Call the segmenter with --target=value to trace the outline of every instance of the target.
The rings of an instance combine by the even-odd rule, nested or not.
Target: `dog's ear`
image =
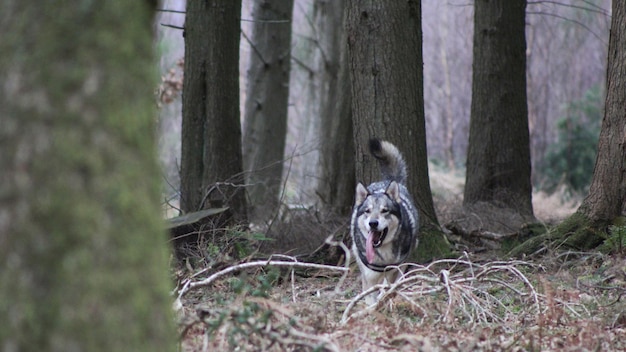
[[[357,206],[363,203],[369,194],[369,193],[366,188],[363,184],[359,182],[356,188],[355,203]]]
[[[394,201],[399,203],[400,201],[400,192],[398,184],[396,181],[391,181],[389,185],[386,190],[386,194]]]

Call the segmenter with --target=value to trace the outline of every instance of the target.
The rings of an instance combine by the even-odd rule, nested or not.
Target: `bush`
[[[567,115],[557,121],[558,136],[557,141],[549,147],[542,163],[539,168],[539,173],[544,180],[543,187],[549,191],[553,190],[561,183],[578,192],[586,191],[590,183],[594,167],[601,120],[603,115],[603,95],[599,86],[595,86],[587,91],[581,99],[571,102],[567,109]]]

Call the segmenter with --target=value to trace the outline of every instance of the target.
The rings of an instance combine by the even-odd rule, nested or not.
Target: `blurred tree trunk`
[[[351,209],[355,187],[353,130],[352,126],[349,75],[347,64],[347,53],[346,38],[344,28],[344,13],[345,3],[341,1],[316,0],[314,4],[313,18],[318,36],[317,40],[321,53],[315,69],[320,76],[320,129],[319,133],[320,143],[320,149],[319,176],[317,194],[328,208],[341,215],[349,215]]]
[[[251,16],[254,22],[252,26],[250,61],[247,78],[244,124],[244,141],[243,146],[244,168],[247,173],[247,187],[251,209],[252,221],[267,219],[275,209],[279,202],[285,143],[289,92],[291,35],[293,4],[293,0],[265,0],[254,2]]]
[[[380,172],[376,161],[367,150],[368,140],[372,137],[384,138],[397,145],[406,159],[409,177],[407,186],[414,198],[420,211],[422,232],[418,249],[418,256],[422,261],[447,253],[447,242],[439,231],[439,225],[434,209],[428,174],[423,92],[421,5],[420,1],[390,2],[350,0],[347,6],[347,24],[349,56],[349,66],[351,77],[352,106],[356,155],[356,175],[358,180],[368,183],[380,179]]]
[[[612,15],[608,54],[607,77],[607,94],[605,102],[605,110],[598,145],[597,156],[589,193],[575,213],[552,230],[548,234],[531,239],[512,250],[509,254],[513,256],[532,253],[544,246],[546,241],[557,243],[559,247],[573,248],[577,250],[593,249],[606,240],[606,230],[609,225],[624,226],[626,213],[626,21],[626,3],[622,1],[612,1]],[[605,248],[610,251],[617,248]]]
[[[449,65],[448,51],[449,43],[449,10],[448,6],[442,6],[442,22],[439,28],[441,38],[440,51],[443,80],[443,97],[444,103],[442,123],[442,136],[445,159],[447,166],[450,170],[455,170],[456,166],[456,159],[454,151],[454,116],[452,100],[452,85],[451,78],[452,74]]]
[[[481,201],[497,203],[497,205],[513,209],[524,215],[532,216],[531,189],[530,177],[531,169],[526,91],[525,0],[475,0],[474,20],[473,79],[470,130],[464,196],[464,205],[470,205]]]
[[[170,304],[166,239],[159,208],[160,171],[156,161],[153,90],[156,76],[151,37],[152,17],[145,1],[96,2],[66,1],[61,8],[57,2],[1,2],[0,75],[4,77],[0,102],[0,263],[0,351],[174,351],[175,347]]]
[[[245,191],[242,185],[242,160],[239,100],[239,55],[241,0],[211,0],[207,1],[188,1],[185,24],[185,57],[183,93],[183,108],[181,166],[181,208],[186,213],[208,208],[228,206],[230,210],[231,220],[238,224],[247,222]]]

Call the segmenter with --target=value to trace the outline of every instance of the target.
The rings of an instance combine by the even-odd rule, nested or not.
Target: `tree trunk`
[[[289,92],[291,35],[293,0],[266,0],[254,2],[252,13],[253,23],[252,27],[250,61],[247,77],[248,84],[246,94],[244,124],[244,141],[243,148],[244,164],[247,175],[248,191],[253,221],[266,219],[279,203],[287,121],[287,112]]]
[[[561,247],[572,248],[578,250],[588,250],[596,247],[605,241],[607,227],[612,224],[623,226],[626,213],[626,3],[622,1],[612,1],[612,18],[608,52],[607,79],[607,96],[605,102],[605,110],[599,140],[595,167],[589,193],[575,213],[544,236],[529,240],[511,251],[510,255],[517,256],[534,252],[546,242],[556,243]]]
[[[367,183],[381,179],[378,165],[367,149],[368,139],[375,137],[386,139],[397,145],[406,159],[409,177],[407,186],[414,198],[420,211],[420,221],[423,229],[439,228],[433,204],[428,175],[423,93],[421,6],[420,1],[396,2],[364,1],[350,0],[347,6],[347,26],[352,99],[357,180]],[[447,245],[440,234],[430,236],[423,232],[420,238],[421,243],[417,250],[427,256],[436,256],[444,251]],[[429,249],[430,253],[424,252],[430,239],[438,243]]]
[[[208,208],[230,207],[231,221],[237,224],[247,223],[247,216],[245,194],[243,186],[240,115],[239,104],[239,53],[241,0],[188,1],[185,25],[185,58],[183,90],[183,110],[181,164],[181,208],[186,213]]]
[[[0,263],[0,351],[140,351],[175,350],[169,290],[167,249],[163,223],[160,219],[159,198],[160,171],[156,161],[153,88],[156,83],[151,35],[152,19],[146,1],[95,2],[65,1],[63,6],[53,2],[1,2],[0,75],[4,77],[0,99]]]
[[[526,90],[525,0],[475,0],[474,20],[473,79],[470,129],[464,198],[464,205],[470,205],[482,201],[496,203],[500,206],[513,209],[524,215],[532,216],[531,189],[530,175],[531,171]]]
[[[599,139],[597,156],[592,180],[588,195],[581,205],[579,211],[593,221],[603,220],[610,221],[621,215],[625,215],[626,209],[626,4],[622,1],[613,1],[612,20],[609,43],[607,74],[607,95],[605,103],[605,111]]]
[[[314,20],[316,31],[319,35],[317,40],[321,54],[315,69],[321,77],[320,82],[320,148],[319,177],[317,194],[321,197],[326,207],[341,215],[349,215],[351,209],[355,187],[353,131],[352,127],[349,76],[347,65],[347,51],[345,31],[343,27],[345,2],[341,1],[334,1],[316,0],[314,4]]]

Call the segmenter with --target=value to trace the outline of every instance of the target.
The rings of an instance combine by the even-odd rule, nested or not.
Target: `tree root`
[[[594,221],[580,213],[575,213],[563,222],[542,235],[532,238],[513,248],[507,255],[510,257],[520,257],[524,255],[534,255],[542,252],[549,248],[560,248],[564,247],[568,249],[581,250],[588,250],[596,248],[599,245],[607,238],[606,231],[609,222],[600,220]]]

